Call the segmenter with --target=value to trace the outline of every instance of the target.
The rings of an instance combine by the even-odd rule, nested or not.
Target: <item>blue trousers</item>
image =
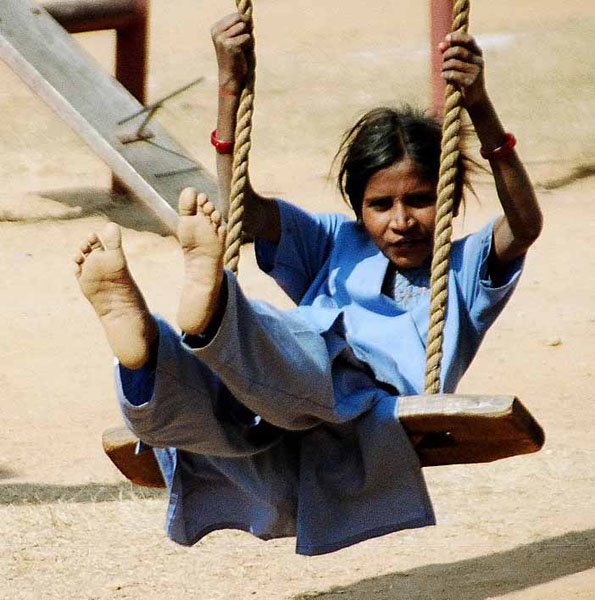
[[[342,333],[340,319],[332,328],[319,332],[296,311],[283,311],[246,299],[233,276],[227,273],[227,296],[219,328],[201,347],[192,347],[166,323],[159,319],[159,344],[154,368],[135,373],[116,367],[116,386],[124,419],[132,431],[144,442],[154,447],[171,493],[166,527],[172,540],[191,545],[213,529],[234,528],[248,531],[263,539],[297,535],[297,553],[318,554],[332,551],[364,539],[401,529],[434,524],[434,516],[419,463],[397,418],[398,398],[395,391],[379,385],[368,367],[355,358]],[[139,403],[138,389],[146,396]]]

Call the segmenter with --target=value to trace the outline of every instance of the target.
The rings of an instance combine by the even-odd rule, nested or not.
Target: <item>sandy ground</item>
[[[292,539],[264,543],[240,532],[214,533],[191,549],[175,546],[162,533],[166,496],[128,485],[103,455],[99,442],[102,430],[120,422],[112,390],[110,353],[92,312],[77,289],[69,261],[81,238],[111,218],[125,225],[125,243],[132,268],[153,310],[173,319],[181,283],[180,252],[174,239],[155,234],[139,207],[109,196],[109,171],[76,136],[6,68],[0,64],[0,279],[1,360],[0,479],[0,598],[13,600],[224,599],[286,600],[291,598],[344,599],[550,600],[595,598],[595,453],[593,396],[595,304],[592,197],[595,191],[595,4],[586,0],[476,2],[471,21],[487,55],[489,88],[508,128],[518,136],[520,150],[537,185],[546,219],[545,233],[528,257],[525,275],[508,309],[491,331],[459,391],[518,394],[543,425],[549,438],[543,452],[490,464],[425,470],[440,524],[435,527],[390,535],[318,559],[295,556]],[[252,171],[255,185],[264,192],[281,194],[302,206],[319,211],[344,210],[326,174],[342,132],[363,109],[378,104],[406,101],[426,106],[429,100],[426,2],[256,1],[259,65]],[[201,86],[172,102],[160,119],[198,159],[213,171],[215,158],[207,140],[215,119],[215,67],[208,33],[211,23],[233,9],[232,1],[153,0],[149,98],[155,99],[202,74],[207,78]],[[475,182],[480,201],[471,200],[457,233],[475,229],[498,211],[490,181],[483,175]],[[246,246],[241,278],[248,293],[286,307],[290,303],[254,266],[251,247]],[[78,36],[82,44],[108,69],[112,68],[112,35],[100,33]]]

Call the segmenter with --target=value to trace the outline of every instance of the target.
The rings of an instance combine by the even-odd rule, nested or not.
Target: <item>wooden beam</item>
[[[217,188],[215,180],[205,168],[188,157],[187,151],[179,144],[153,119],[149,127],[152,137],[146,141],[123,143],[124,136],[133,134],[145,116],[121,126],[117,123],[140,110],[142,106],[124,87],[102,69],[47,12],[29,0],[1,0],[0,5],[0,58],[11,68],[78,133],[105,162],[132,193],[174,234],[177,226],[177,199],[182,189],[192,186],[206,193],[217,203]]]

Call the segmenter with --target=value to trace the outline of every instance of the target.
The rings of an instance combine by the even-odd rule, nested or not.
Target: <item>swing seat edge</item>
[[[545,442],[545,432],[519,399],[514,396],[489,396],[446,394],[399,397],[399,418],[423,466],[433,466],[490,462],[512,456],[537,452],[542,448]]]
[[[166,488],[165,482],[153,451],[149,449],[139,454],[136,452],[138,440],[131,431],[124,426],[115,426],[104,431],[102,437],[102,445],[105,453],[116,467],[128,480],[137,485],[152,488]]]

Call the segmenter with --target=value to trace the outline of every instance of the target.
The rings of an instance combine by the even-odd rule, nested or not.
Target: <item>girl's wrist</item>
[[[483,89],[472,92],[466,94],[465,101],[465,107],[470,114],[474,112],[476,113],[480,113],[491,106],[491,102],[486,89],[483,87]]]
[[[219,97],[223,98],[227,98],[233,100],[239,99],[241,93],[241,89],[238,89],[234,87],[228,87],[220,85],[218,89],[218,93]]]
[[[242,82],[239,81],[234,77],[230,75],[220,74],[218,80],[220,93],[223,92],[223,95],[238,96],[240,95],[242,88]]]

